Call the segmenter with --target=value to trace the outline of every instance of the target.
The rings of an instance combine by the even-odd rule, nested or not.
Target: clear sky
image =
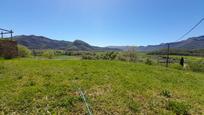
[[[54,39],[71,41],[78,39],[85,41],[93,45],[101,46],[118,45],[143,45],[158,44],[166,42],[171,42],[177,39],[188,30],[204,16],[204,0],[1,0],[0,5],[0,28],[13,29],[16,35],[22,35],[20,34],[30,35],[30,34],[46,36]],[[204,22],[201,25],[186,37],[197,36],[204,35]]]

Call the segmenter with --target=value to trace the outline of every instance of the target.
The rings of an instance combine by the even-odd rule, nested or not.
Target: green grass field
[[[150,115],[161,114],[165,115],[184,114],[204,114],[204,74],[167,68],[160,66],[151,66],[143,64],[131,63],[115,61],[95,61],[73,60],[45,60],[23,59],[6,60],[0,59],[0,114],[50,114],[48,113],[57,114],[84,114],[87,112],[84,104],[79,94],[78,88],[82,88],[86,95],[90,104],[94,114],[99,115],[103,115],[107,114],[112,115],[123,114],[146,114]]]

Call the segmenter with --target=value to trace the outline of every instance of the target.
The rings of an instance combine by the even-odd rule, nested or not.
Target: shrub
[[[196,62],[189,62],[190,69],[193,71],[198,72],[204,72],[204,61],[198,61]]]
[[[137,62],[138,59],[136,51],[133,49],[131,49],[125,52],[120,52],[122,53],[118,54],[117,59],[123,61],[136,62]]]
[[[134,101],[133,100],[129,102],[128,105],[130,110],[134,112],[139,112],[140,110],[140,105]]]
[[[42,56],[44,51],[42,50],[32,50],[33,57],[34,56]]]
[[[118,53],[116,53],[112,51],[113,52],[106,52],[105,54],[101,54],[101,56],[100,57],[105,60],[114,60],[116,58],[117,54]]]
[[[117,55],[117,52],[110,52],[109,57],[110,60],[112,60],[116,59]]]
[[[96,53],[89,51],[65,51],[64,54],[70,56],[77,56],[90,55],[94,55]]]
[[[58,107],[62,107],[65,108],[70,109],[75,106],[75,103],[81,101],[81,98],[79,97],[68,96],[64,98],[58,100],[54,106]]]
[[[26,47],[22,45],[18,45],[17,48],[18,46],[18,56],[21,57],[27,57],[31,56],[31,51]]]
[[[85,51],[82,55],[82,59],[91,60],[98,60],[102,59],[103,60],[113,60],[117,57],[117,53],[115,52],[105,52],[97,53],[97,54],[93,52],[86,52],[85,54]]]
[[[55,55],[65,55],[65,51],[61,50],[55,50]]]
[[[151,61],[148,57],[145,62],[145,64],[150,65],[154,64],[152,62],[152,59]]]
[[[165,97],[170,98],[172,95],[170,91],[168,90],[164,90],[159,94]]]
[[[54,51],[52,50],[45,50],[45,52],[44,50],[42,55],[47,58],[50,59],[52,59],[55,55]]]
[[[190,105],[183,102],[172,101],[168,101],[167,108],[167,110],[170,110],[174,112],[178,115],[189,115],[189,113],[191,106]]]
[[[82,59],[87,60],[95,60],[97,58],[95,56],[91,55],[82,55]]]

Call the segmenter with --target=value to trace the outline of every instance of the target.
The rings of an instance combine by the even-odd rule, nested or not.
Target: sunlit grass
[[[204,111],[204,75],[201,73],[196,73],[157,66],[151,66],[143,64],[139,64],[115,61],[94,61],[72,60],[50,60],[18,59],[13,60],[0,60],[0,111],[5,114],[10,114],[14,112],[20,114],[30,113],[37,114],[42,113],[77,114],[85,114],[86,110],[84,104],[79,95],[78,88],[81,87],[85,92],[94,114],[137,114],[141,113],[152,114],[175,114],[179,110],[193,114],[202,114]],[[179,107],[178,110],[174,108]]]

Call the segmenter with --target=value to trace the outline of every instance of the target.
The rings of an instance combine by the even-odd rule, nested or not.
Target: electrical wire
[[[190,33],[197,27],[204,21],[204,18],[202,18],[199,22],[194,25],[190,30],[183,34],[180,38],[176,40],[176,42],[181,40],[187,35]]]

